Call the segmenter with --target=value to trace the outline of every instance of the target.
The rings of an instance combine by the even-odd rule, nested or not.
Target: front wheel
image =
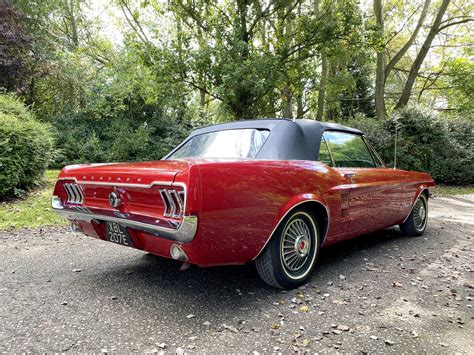
[[[402,233],[407,236],[421,236],[424,232],[426,228],[427,224],[428,216],[428,206],[427,197],[422,193],[417,199],[409,216],[403,223],[399,226]]]
[[[309,278],[314,268],[319,251],[320,244],[318,223],[310,211],[302,208],[291,212],[280,224],[269,242],[263,251],[256,260],[256,266],[258,273],[262,280],[271,286],[284,289],[291,289],[303,285]]]

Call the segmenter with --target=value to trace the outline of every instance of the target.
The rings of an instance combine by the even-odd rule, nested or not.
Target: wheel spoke
[[[296,265],[297,262],[299,258],[295,253],[295,255],[291,257],[288,261],[288,265],[290,268],[294,268]]]
[[[294,239],[296,239],[300,234],[296,227],[292,223],[292,226],[291,224],[287,230],[287,234],[289,231],[293,237],[294,235]]]
[[[284,231],[283,238],[281,244],[281,252],[284,266],[290,273],[299,272],[303,267],[309,258],[312,245],[312,232],[306,220],[301,218],[297,218],[289,222]]]
[[[413,221],[415,225],[416,228],[419,229],[423,227],[426,221],[427,216],[426,209],[426,203],[422,200],[421,196],[415,203],[415,205],[413,209]]]

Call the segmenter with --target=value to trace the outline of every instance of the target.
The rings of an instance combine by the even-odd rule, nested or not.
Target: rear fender
[[[409,212],[402,222],[403,223],[408,219],[415,205],[415,203],[420,195],[426,191],[428,192],[430,187],[426,184],[422,184],[417,187],[416,193],[412,201],[411,202],[411,206]]]
[[[322,197],[315,194],[306,193],[304,194],[296,195],[284,204],[281,208],[279,212],[273,229],[262,248],[260,249],[258,253],[253,259],[254,260],[258,257],[265,248],[286,216],[294,209],[307,203],[316,203],[323,207],[326,211],[327,220],[327,224],[323,238],[320,244],[321,246],[324,242],[329,228],[330,219],[329,216],[329,209],[328,209],[325,201]]]

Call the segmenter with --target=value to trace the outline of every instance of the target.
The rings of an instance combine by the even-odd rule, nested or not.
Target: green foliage
[[[447,65],[447,71],[445,80],[450,88],[448,98],[451,108],[461,114],[474,119],[474,102],[473,98],[474,90],[474,71],[473,50],[471,50],[468,57],[461,57],[450,61]]]
[[[17,100],[9,95],[0,95],[0,198],[2,199],[13,195],[17,195],[24,191],[36,186],[41,182],[41,178],[53,154],[53,137],[50,126],[36,120],[30,112]]]
[[[60,153],[53,165],[59,167],[73,163],[131,161],[156,160],[160,159],[182,140],[190,131],[189,124],[184,123],[180,124],[172,120],[157,119],[158,112],[152,112],[157,108],[144,105],[141,112],[133,112],[134,117],[143,116],[140,120],[130,120],[126,111],[109,123],[105,120],[94,120],[87,114],[76,115],[72,113],[58,116],[54,124],[58,126],[67,126],[71,128],[66,131],[58,132],[58,140],[57,144],[60,149]],[[145,114],[147,107],[151,111],[148,121]]]
[[[464,118],[447,119],[432,112],[418,108],[410,107],[399,112],[393,117],[384,122],[366,118],[360,116],[356,118],[349,120],[348,124],[366,132],[368,139],[386,162],[393,166],[394,154],[395,131],[397,131],[397,168],[409,170],[422,171],[430,173],[436,181],[449,184],[474,184],[474,122]]]
[[[34,116],[30,110],[23,104],[23,102],[16,97],[12,95],[0,94],[0,113],[18,118],[18,120],[23,121],[33,120]]]
[[[27,72],[26,63],[28,55],[28,50],[31,44],[31,38],[25,32],[22,15],[11,5],[9,1],[0,1],[0,87],[10,91],[21,91],[25,88],[23,86]]]
[[[24,199],[17,199],[5,202],[0,202],[0,230],[14,228],[37,227],[53,225],[65,225],[69,222],[53,211],[51,207],[51,197],[53,190],[59,171],[55,170],[46,170],[44,177],[46,181],[45,186],[40,189],[35,190]]]

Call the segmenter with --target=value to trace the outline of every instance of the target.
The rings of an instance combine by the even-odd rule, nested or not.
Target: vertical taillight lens
[[[181,218],[184,214],[185,204],[185,195],[184,191],[180,191],[173,189],[163,188],[159,190],[164,206],[164,216],[167,217]]]
[[[82,204],[84,199],[84,194],[81,186],[75,183],[64,183],[63,186],[66,191],[67,195],[67,203],[74,204]]]

